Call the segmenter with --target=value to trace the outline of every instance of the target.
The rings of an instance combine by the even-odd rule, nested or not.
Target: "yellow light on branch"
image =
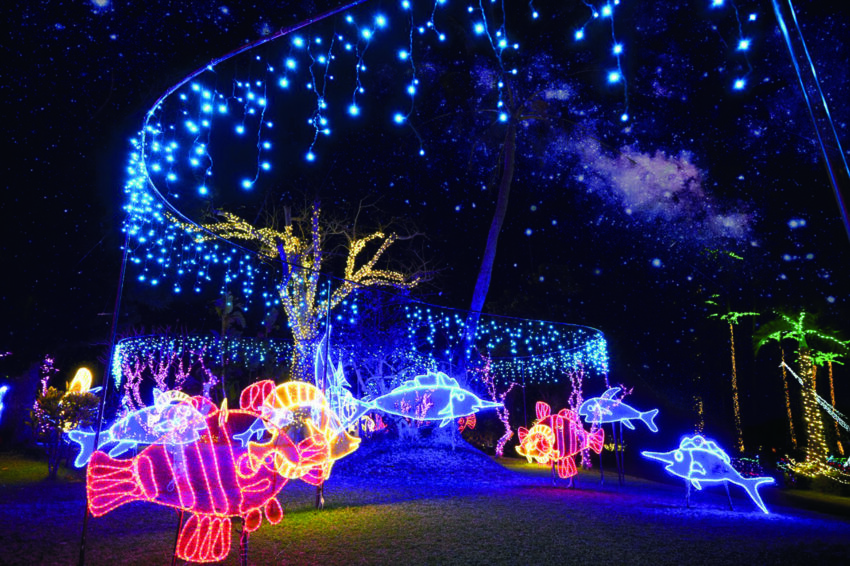
[[[277,289],[281,304],[287,316],[295,347],[292,369],[294,379],[303,379],[311,374],[313,367],[313,349],[319,333],[320,322],[354,290],[360,287],[389,286],[401,289],[413,288],[418,282],[417,277],[386,269],[377,269],[376,265],[386,251],[397,239],[395,235],[377,231],[363,238],[355,238],[348,232],[340,231],[348,240],[344,275],[329,297],[319,288],[322,267],[328,253],[326,241],[327,230],[320,222],[321,209],[317,204],[313,206],[309,227],[290,223],[281,230],[271,227],[257,228],[234,214],[224,211],[216,212],[221,221],[205,224],[201,228],[183,223],[172,216],[171,220],[193,234],[198,243],[219,238],[252,242],[262,257],[268,260],[280,260],[283,275]],[[362,257],[367,244],[374,241],[381,243],[373,255],[364,261]]]
[[[91,372],[88,368],[82,367],[76,371],[77,372],[67,388],[67,393],[87,393],[91,388],[93,377]]]

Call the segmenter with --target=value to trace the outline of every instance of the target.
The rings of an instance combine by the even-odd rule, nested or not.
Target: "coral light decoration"
[[[475,429],[477,423],[477,419],[474,413],[468,416],[459,418],[458,421],[458,428],[459,432],[463,432],[463,430],[468,429]]]
[[[211,562],[223,560],[229,554],[231,537],[231,517],[241,517],[247,533],[261,526],[263,512],[272,525],[281,521],[283,511],[276,497],[288,480],[301,475],[315,477],[323,473],[338,441],[323,424],[322,418],[306,423],[307,436],[296,443],[280,426],[288,420],[277,405],[278,389],[269,380],[251,385],[242,393],[240,410],[229,410],[225,400],[219,409],[202,397],[191,397],[177,404],[206,415],[204,430],[197,430],[199,438],[191,443],[156,442],[131,459],[116,459],[101,451],[94,451],[87,472],[88,507],[93,516],[99,517],[126,503],[142,500],[192,513],[178,535],[176,557],[191,562]],[[251,430],[258,419],[262,419],[261,443],[252,441],[242,442],[237,438]],[[323,413],[328,420],[334,416]]]
[[[518,433],[520,445],[516,447],[518,453],[529,461],[535,460],[542,465],[554,465],[560,478],[569,478],[577,474],[574,456],[583,450],[591,449],[597,453],[601,452],[604,442],[604,433],[601,428],[593,432],[585,431],[576,412],[568,409],[562,409],[556,414],[551,414],[551,408],[546,402],[536,402],[537,422],[529,429],[520,426]]]
[[[769,513],[758,491],[759,486],[775,483],[772,477],[762,477],[746,478],[740,475],[731,465],[730,457],[713,441],[698,435],[683,438],[678,449],[662,453],[645,451],[641,453],[644,457],[664,462],[668,472],[683,479],[698,490],[702,489],[702,484],[733,483],[745,489],[753,501],[764,513]]]

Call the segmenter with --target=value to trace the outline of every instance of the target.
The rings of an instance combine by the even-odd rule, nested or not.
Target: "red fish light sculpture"
[[[203,397],[193,397],[185,401],[206,415],[206,429],[201,432],[198,440],[188,444],[150,444],[133,459],[116,459],[101,451],[94,452],[87,471],[87,492],[89,509],[93,516],[99,517],[126,503],[142,500],[179,509],[192,514],[179,533],[176,554],[178,558],[192,562],[213,562],[223,560],[229,552],[231,541],[231,517],[242,517],[247,533],[261,526],[263,512],[272,525],[282,520],[283,511],[276,497],[289,479],[295,479],[299,475],[322,476],[328,467],[329,447],[337,441],[310,427],[315,432],[296,443],[284,432],[273,413],[274,383],[266,381],[254,384],[242,393],[239,410],[228,410],[225,401],[219,409]],[[241,442],[239,437],[253,436],[258,418],[262,420],[263,430],[260,435],[266,442]]]
[[[585,431],[576,412],[568,409],[562,409],[556,414],[552,414],[550,406],[544,402],[536,402],[537,422],[529,429],[520,426],[518,433],[520,445],[516,447],[518,453],[526,458],[530,464],[534,460],[543,465],[554,465],[560,478],[569,478],[578,473],[573,456],[588,448],[599,454],[603,448],[604,433],[601,428],[593,432]]]

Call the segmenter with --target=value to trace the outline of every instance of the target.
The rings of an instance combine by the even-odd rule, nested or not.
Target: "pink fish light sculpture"
[[[118,459],[98,450],[93,453],[87,471],[88,507],[93,516],[99,517],[131,501],[146,501],[192,513],[178,535],[176,557],[191,562],[213,562],[223,560],[229,553],[231,541],[231,517],[242,517],[245,532],[253,532],[261,525],[263,513],[271,524],[277,524],[283,518],[283,511],[276,497],[289,479],[305,479],[312,483],[326,479],[333,459],[344,456],[357,448],[359,440],[334,427],[336,422],[322,394],[312,385],[303,383],[276,385],[269,380],[250,385],[240,396],[240,409],[229,410],[225,400],[219,408],[203,397],[191,397],[182,403],[204,416],[204,429],[192,428],[198,437],[190,442],[154,442],[131,459]],[[261,432],[255,427],[258,420],[263,424]],[[287,431],[299,437],[294,440]],[[251,439],[256,433],[258,442]]]
[[[559,477],[564,479],[572,477],[578,473],[573,456],[588,448],[597,453],[601,452],[604,442],[604,433],[601,428],[593,432],[585,431],[577,413],[568,409],[562,409],[556,414],[551,414],[551,408],[546,402],[536,402],[537,422],[529,429],[520,426],[518,433],[520,445],[516,447],[518,453],[530,462],[535,461],[542,465],[554,465]]]

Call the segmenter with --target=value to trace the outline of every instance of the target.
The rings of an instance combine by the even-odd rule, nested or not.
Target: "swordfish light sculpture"
[[[713,441],[698,435],[683,438],[678,449],[668,452],[656,452],[644,451],[640,453],[646,458],[657,460],[667,464],[666,470],[673,475],[683,478],[698,490],[702,490],[702,484],[733,483],[745,489],[752,500],[765,514],[769,513],[758,491],[759,486],[774,483],[774,478],[767,477],[744,478],[731,466],[730,457]]]

